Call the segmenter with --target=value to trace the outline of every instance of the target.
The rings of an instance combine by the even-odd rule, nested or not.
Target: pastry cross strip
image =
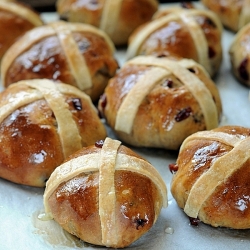
[[[203,131],[192,135],[184,141],[180,151],[184,150],[186,144],[190,141],[196,139],[213,140],[232,146],[233,148],[231,151],[224,155],[214,161],[207,172],[203,173],[200,177],[194,184],[191,189],[186,203],[184,209],[185,213],[189,216],[193,218],[197,218],[200,210],[204,202],[212,195],[216,188],[218,186],[232,175],[236,171],[241,168],[244,163],[250,158],[250,137],[240,138],[236,136],[221,132],[209,131]]]
[[[115,127],[116,130],[130,134],[133,128],[133,123],[139,107],[142,101],[153,88],[156,85],[165,77],[171,74],[175,75],[187,87],[199,104],[205,119],[206,129],[212,129],[218,127],[218,112],[212,96],[210,92],[202,81],[187,69],[190,65],[194,66],[196,64],[191,60],[186,59],[180,62],[171,60],[166,58],[156,58],[153,56],[138,56],[128,62],[125,64],[152,66],[152,68],[147,71],[145,75],[141,77],[131,90],[125,97],[121,105],[118,110],[116,118]]]
[[[80,174],[99,171],[99,212],[101,224],[102,236],[103,244],[108,245],[112,244],[119,239],[114,239],[116,233],[112,230],[116,230],[115,211],[116,211],[115,206],[116,200],[114,176],[116,170],[125,170],[135,172],[149,178],[156,186],[162,198],[164,207],[167,207],[167,189],[165,184],[157,170],[148,162],[140,158],[133,156],[129,156],[118,152],[121,143],[117,140],[113,140],[109,138],[106,138],[102,147],[99,152],[79,156],[68,161],[56,168],[47,182],[44,195],[45,217],[51,219],[53,218],[48,203],[48,199],[60,184],[67,181]]]
[[[80,97],[87,100],[91,103],[88,96],[82,94],[82,92],[71,86],[64,84],[56,84],[52,81],[44,79],[37,79],[33,80],[23,80],[16,84],[22,84],[30,87],[29,89],[20,92],[13,97],[10,102],[0,108],[0,122],[10,115],[16,110],[37,100],[45,99],[55,116],[58,126],[58,132],[61,141],[64,157],[67,157],[74,152],[78,150],[82,147],[81,138],[77,125],[72,116],[72,114],[67,103],[65,102],[65,98],[62,94],[72,94]],[[72,141],[73,137],[75,142],[72,146]],[[11,88],[16,85],[12,84],[9,88]]]

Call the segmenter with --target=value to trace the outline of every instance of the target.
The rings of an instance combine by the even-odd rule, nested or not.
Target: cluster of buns
[[[143,235],[155,224],[162,207],[167,207],[167,192],[166,185],[157,170],[148,161],[121,144],[123,142],[130,146],[179,150],[176,167],[177,171],[171,184],[171,191],[178,204],[190,217],[197,218],[210,225],[237,228],[249,228],[249,192],[247,175],[250,161],[249,143],[250,129],[235,126],[218,128],[222,111],[222,100],[213,78],[220,68],[222,57],[221,39],[223,28],[218,16],[210,10],[195,9],[191,3],[184,8],[173,8],[159,9],[157,0],[85,0],[58,0],[56,6],[58,14],[64,21],[57,21],[42,25],[41,19],[34,12],[28,20],[32,23],[16,29],[23,32],[6,38],[7,42],[1,64],[1,77],[4,90],[0,95],[0,177],[16,183],[39,187],[46,186],[44,195],[45,217],[57,221],[65,230],[89,243],[116,248],[126,247]],[[235,76],[250,87],[250,67],[246,45],[250,28],[245,27],[236,37],[230,51]],[[126,62],[120,66],[115,57],[116,45],[127,45]],[[104,122],[110,127],[120,141],[108,138]],[[248,20],[244,7],[237,28]],[[19,8],[20,16],[14,19],[21,23],[20,19],[29,15]],[[0,31],[3,10],[0,2]],[[3,1],[3,6],[10,4]],[[208,6],[207,0],[202,2]],[[235,185],[240,188],[235,191]]]
[[[95,27],[92,22],[56,21],[44,24],[37,13],[17,7],[20,3],[12,3],[5,1],[0,3],[0,27],[8,36],[2,37],[4,41],[1,65],[1,78],[3,90],[0,94],[0,139],[1,143],[0,168],[0,177],[15,183],[36,187],[45,187],[44,202],[47,214],[54,218],[64,229],[84,240],[93,244],[114,247],[126,247],[143,235],[154,225],[163,206],[167,207],[167,189],[164,181],[156,169],[147,161],[126,147],[120,146],[121,142],[108,138],[106,129],[95,105],[107,85],[110,78],[115,76],[119,66],[114,54],[116,44],[126,44],[128,37],[137,26],[149,20],[158,8],[158,2],[154,0],[129,1],[125,0],[107,1],[101,7],[101,22]],[[79,193],[70,191],[65,195],[64,191],[70,187],[79,189]],[[20,25],[7,32],[6,28],[15,23]],[[9,17],[10,25],[5,22],[5,17]],[[65,0],[57,5],[68,5]],[[137,12],[136,16],[130,13],[131,9]],[[84,205],[85,211],[80,210]],[[95,4],[92,0],[88,4]],[[74,16],[81,16],[81,9],[79,14]],[[95,12],[94,18],[98,17]],[[80,198],[81,202],[76,202]]]

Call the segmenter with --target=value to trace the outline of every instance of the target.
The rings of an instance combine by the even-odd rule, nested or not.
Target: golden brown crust
[[[80,4],[80,0],[58,0],[56,4],[57,10],[62,19],[67,20],[71,22],[78,22],[87,23],[98,27],[108,34],[112,41],[117,45],[125,45],[127,42],[129,36],[133,31],[136,27],[150,20],[158,8],[158,1],[154,0],[139,0],[135,1],[125,0],[115,0],[117,1],[110,0],[86,1]]]
[[[157,171],[146,161],[129,149],[120,145],[119,141],[106,138],[101,148],[95,146],[84,148],[72,156],[62,165],[57,168],[50,178],[47,184],[44,196],[45,212],[52,217],[65,229],[83,240],[97,245],[101,245],[118,248],[125,247],[129,245],[150,229],[157,219],[161,209],[162,205],[167,206],[167,199],[166,186],[164,182]]]
[[[200,220],[215,227],[228,227],[238,229],[245,229],[250,227],[249,218],[250,214],[249,207],[249,184],[249,179],[250,150],[249,146],[250,134],[250,129],[237,126],[224,126],[213,130],[196,133],[187,138],[184,142],[177,159],[178,170],[173,178],[171,186],[171,191],[179,206],[191,217],[199,217]]]
[[[250,56],[249,47],[248,43],[250,35],[250,24],[246,24],[243,28],[239,30],[233,39],[230,46],[229,51],[231,65],[232,71],[234,75],[238,80],[238,81],[247,86],[250,87]]]
[[[162,55],[179,57],[192,59],[203,65],[210,75],[214,76],[220,66],[222,58],[221,37],[222,29],[221,24],[217,17],[211,11],[207,11],[195,9],[191,9],[173,8],[174,9],[160,10],[155,13],[153,20],[145,25],[135,30],[132,34],[129,40],[129,45],[127,54],[127,58],[131,58],[137,55]]]
[[[0,136],[2,142],[0,160],[1,177],[17,183],[34,186],[44,186],[46,181],[54,169],[63,162],[65,158],[83,146],[91,145],[97,140],[105,138],[106,132],[89,97],[77,89],[66,84],[55,84],[54,82],[46,80],[31,80],[20,82],[13,84],[0,94]],[[64,122],[66,117],[67,123]],[[60,109],[57,108],[60,104]]]
[[[202,67],[190,60],[185,60],[175,61],[165,58],[156,58],[152,56],[141,56],[131,60],[124,65],[114,78],[111,79],[106,89],[103,97],[99,102],[99,109],[108,123],[120,139],[125,142],[135,146],[156,147],[172,149],[176,150],[187,136],[197,131],[217,127],[221,111],[221,103],[219,94],[216,87]],[[156,69],[161,70],[155,76]]]
[[[202,2],[207,8],[216,13],[225,27],[230,29],[235,32],[239,30],[246,24],[250,21],[250,16],[249,12],[250,8],[250,1],[248,0],[240,0],[242,1],[234,0],[229,0],[225,1],[221,0],[202,0]]]
[[[67,83],[77,87],[90,95],[93,101],[97,100],[104,89],[109,78],[115,74],[118,65],[114,57],[114,46],[110,39],[105,34],[94,27],[85,24],[69,23],[60,21],[51,23],[28,32],[10,48],[3,59],[1,67],[1,74],[3,85],[6,86],[23,79],[45,78]]]
[[[0,33],[2,34],[0,37],[0,60],[9,47],[21,36],[27,31],[35,27],[40,26],[44,23],[43,22],[39,15],[31,9],[24,5],[14,2],[0,1]]]

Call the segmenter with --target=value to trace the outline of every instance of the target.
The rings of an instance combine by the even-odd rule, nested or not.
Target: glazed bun
[[[106,130],[99,118],[96,109],[88,96],[76,88],[67,84],[60,83],[56,84],[49,80],[40,80],[36,79],[21,81],[10,86],[0,94],[0,148],[1,152],[0,157],[0,177],[16,183],[32,186],[41,187],[45,186],[46,181],[57,166],[61,164],[64,160],[67,157],[84,146],[91,145],[97,140],[106,138]]]
[[[96,28],[86,24],[73,23],[69,23],[61,21],[57,21],[31,30],[24,35],[14,44],[9,48],[3,59],[1,67],[1,74],[2,82],[5,87],[20,80],[45,78],[60,82],[66,83],[75,86],[90,96],[93,101],[96,101],[102,93],[110,77],[114,75],[118,67],[118,64],[114,57],[114,46],[112,42],[106,34]]]
[[[211,129],[217,127],[219,122],[221,111],[221,101],[217,88],[203,67],[192,60],[182,59],[178,61],[167,58],[157,58],[153,56],[139,56],[127,62],[109,82],[105,90],[104,95],[100,98],[98,106],[100,112],[119,139],[133,146],[163,148],[177,150],[186,137],[195,132],[202,130]]]
[[[158,0],[138,0],[134,1],[128,0],[98,0],[94,1],[88,0],[83,1],[81,0],[58,0],[56,3],[56,8],[59,15],[61,19],[66,20],[70,22],[78,22],[90,24],[103,30],[111,39],[115,45],[126,45],[128,40],[129,35],[133,32],[135,28],[144,23],[150,20],[158,8]]]
[[[129,46],[127,52],[127,58],[130,59],[138,55],[149,55],[162,56],[162,55],[180,58],[185,58],[192,59],[201,64],[208,72],[210,76],[214,76],[220,67],[222,59],[222,48],[221,44],[222,26],[217,16],[210,11],[195,9],[173,8],[168,8],[166,9],[162,9],[155,13],[153,20],[144,25],[142,25],[135,30],[130,37],[129,42]]]
[[[243,229],[250,228],[250,215],[249,196],[250,188],[249,184],[250,168],[250,129],[237,126],[224,126],[210,131],[204,131],[193,134],[184,141],[181,147],[177,160],[177,164],[178,170],[173,177],[171,187],[171,191],[179,206],[189,217],[196,218],[207,224],[216,227],[225,227],[237,229]]]
[[[246,0],[237,1],[233,0],[202,0],[202,2],[206,7],[212,11],[217,14],[217,15],[220,19],[223,25],[227,28],[235,32],[239,30],[245,25],[250,22],[250,1]]]
[[[0,62],[4,54],[13,43],[21,36],[26,32],[31,29],[35,27],[43,25],[43,22],[39,14],[29,7],[18,2],[12,1],[2,0],[0,3],[0,35],[1,33],[0,40]]]
[[[45,219],[53,219],[57,222],[67,231],[85,241],[97,245],[102,245],[107,247],[120,248],[126,247],[146,233],[155,223],[160,213],[162,206],[167,206],[167,192],[166,185],[158,172],[151,164],[128,148],[121,145],[121,142],[108,138],[103,142],[98,142],[94,145],[89,147],[83,148],[68,159],[54,171],[47,183],[44,195]]]

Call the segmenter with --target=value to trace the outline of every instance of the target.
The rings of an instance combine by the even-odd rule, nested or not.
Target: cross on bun
[[[130,59],[138,55],[162,55],[175,57],[192,59],[201,64],[208,72],[210,76],[214,76],[220,67],[222,59],[222,48],[221,44],[222,26],[217,16],[212,12],[207,10],[175,8],[168,8],[157,11],[151,22],[148,23],[137,28],[131,35],[129,39],[129,44],[127,52],[127,58]]]
[[[108,125],[111,127],[120,140],[134,146],[163,148],[177,150],[186,137],[195,132],[202,130],[211,129],[217,127],[219,122],[221,111],[221,102],[218,90],[206,71],[198,64],[192,60],[184,59],[178,61],[167,58],[157,58],[153,56],[138,56],[126,63],[115,76],[109,82],[105,90],[104,95],[100,98],[98,106],[100,112],[106,120]]]
[[[67,84],[60,83],[56,84],[52,81],[35,79],[36,80],[24,80],[11,85],[0,94],[0,148],[1,152],[0,157],[0,177],[16,183],[32,186],[43,187],[46,181],[55,168],[63,162],[66,157],[85,146],[92,145],[95,141],[106,137],[106,130],[99,118],[96,110],[89,97],[78,89]]]
[[[66,83],[77,87],[89,95],[93,101],[96,101],[102,93],[110,77],[114,75],[118,67],[118,64],[114,57],[114,45],[107,35],[103,32],[92,26],[85,24],[73,23],[69,23],[61,21],[57,21],[31,30],[24,35],[8,49],[3,59],[1,67],[1,75],[2,83],[5,87],[20,80],[45,78],[60,82]]]
[[[44,219],[53,219],[59,223],[65,230],[85,241],[97,245],[102,245],[107,247],[122,248],[129,245],[148,231],[155,223],[163,206],[167,207],[167,192],[166,185],[157,170],[147,161],[128,148],[122,145],[120,141],[106,138],[104,142],[97,142],[95,145],[83,148],[68,159],[53,172],[46,185],[44,196],[44,202],[45,210]]]
[[[249,195],[250,191],[249,181],[250,171],[250,129],[238,126],[223,126],[212,130],[198,132],[188,137],[181,146],[177,160],[177,171],[172,180],[171,187],[171,191],[180,208],[183,208],[185,213],[192,218],[197,218],[207,224],[217,227],[225,227],[237,229],[243,229],[250,228],[250,199]]]

